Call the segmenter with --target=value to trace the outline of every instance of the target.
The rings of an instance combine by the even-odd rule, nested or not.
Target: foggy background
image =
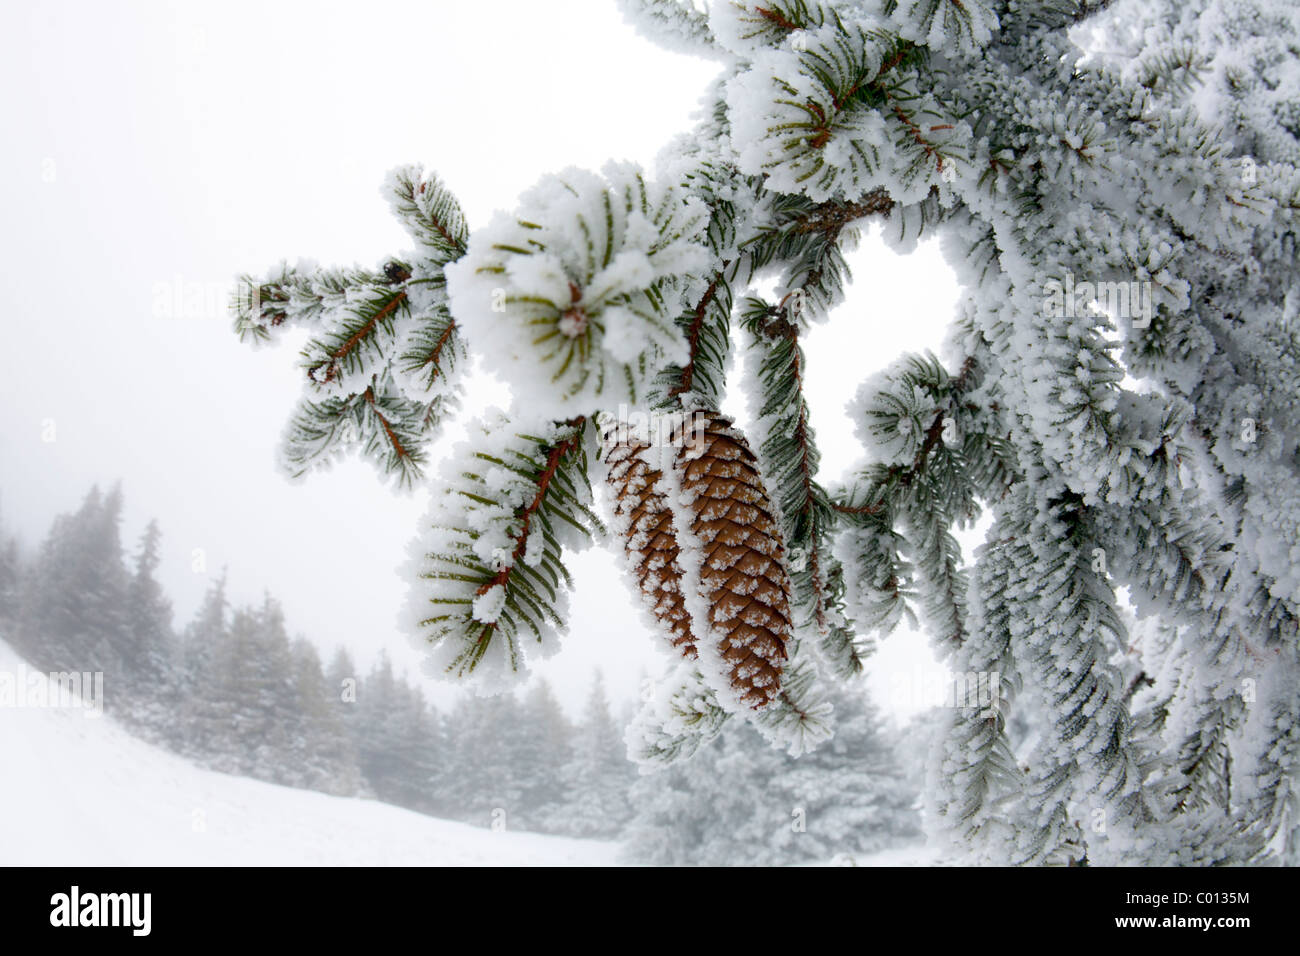
[[[282,258],[372,266],[409,245],[378,191],[386,170],[412,160],[434,168],[460,198],[473,230],[547,172],[629,158],[651,168],[657,151],[685,129],[716,65],[667,52],[635,34],[610,2],[445,2],[8,3],[1,47],[0,255],[5,260],[0,368],[0,515],[33,548],[56,513],[75,509],[91,484],[122,481],[126,504],[123,540],[131,545],[150,516],[162,524],[164,553],[159,579],[175,603],[177,626],[189,620],[212,579],[228,567],[231,602],[254,602],[268,588],[283,604],[291,633],[304,633],[324,651],[345,645],[363,670],[386,648],[398,669],[416,671],[420,655],[394,623],[406,589],[397,572],[426,505],[427,492],[392,493],[370,466],[353,460],[295,486],[274,469],[274,448],[300,388],[297,345],[254,351],[238,344],[226,309],[236,274],[261,272]],[[861,454],[843,408],[865,376],[907,350],[938,349],[958,297],[955,280],[932,245],[898,258],[868,232],[855,255],[848,302],[807,337],[808,394],[823,456],[821,480],[835,481]],[[571,559],[576,582],[570,633],[559,656],[538,665],[571,711],[581,706],[594,669],[602,669],[614,700],[630,698],[640,676],[659,674],[665,657],[636,614],[613,556],[599,546]],[[888,714],[906,716],[927,704],[911,691],[934,665],[923,635],[899,630],[868,664],[875,700]],[[504,385],[477,374],[462,417],[509,399]],[[449,692],[429,678],[419,680],[435,703]]]

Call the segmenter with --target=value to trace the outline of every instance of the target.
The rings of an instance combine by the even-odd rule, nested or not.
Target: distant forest
[[[624,841],[630,861],[665,864],[781,863],[855,856],[919,839],[919,772],[902,769],[898,739],[887,737],[861,687],[835,699],[839,729],[834,741],[798,761],[772,749],[739,721],[692,760],[644,777],[626,757],[622,733],[598,676],[579,721],[571,722],[547,682],[537,680],[523,694],[466,698],[440,712],[381,655],[363,676],[342,648],[324,665],[315,643],[291,633],[278,602],[268,593],[259,605],[231,606],[223,574],[213,582],[193,619],[177,632],[171,603],[157,580],[162,533],[151,521],[128,554],[121,541],[122,492],[94,488],[75,511],[56,517],[41,545],[29,554],[0,524],[0,635],[39,671],[103,672],[105,712],[139,736],[214,770],[335,795],[369,797],[427,814],[483,826]]]

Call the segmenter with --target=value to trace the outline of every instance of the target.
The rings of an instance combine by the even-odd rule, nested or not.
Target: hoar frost
[[[473,234],[466,257],[446,269],[452,311],[488,364],[513,390],[516,411],[532,417],[563,419],[645,399],[648,382],[665,364],[685,362],[689,357],[685,340],[673,321],[682,307],[678,280],[708,268],[709,254],[697,240],[709,221],[705,204],[672,187],[646,181],[637,167],[629,164],[608,164],[603,176],[574,168],[544,179],[526,194],[514,214],[498,214],[487,227]]]

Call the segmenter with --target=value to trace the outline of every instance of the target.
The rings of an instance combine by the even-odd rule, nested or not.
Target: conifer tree
[[[542,679],[529,689],[521,702],[516,727],[505,731],[513,753],[510,763],[512,771],[524,784],[514,826],[522,829],[548,831],[555,829],[554,819],[566,802],[568,789],[565,771],[573,757],[573,731],[549,683]]]
[[[560,769],[565,794],[559,808],[549,817],[547,829],[574,836],[610,839],[620,835],[630,816],[629,792],[635,778],[635,772],[627,760],[621,734],[612,715],[602,676],[598,672],[579,725],[575,730],[572,759]]]
[[[338,705],[339,695],[332,690],[322,670],[319,655],[313,644],[301,637],[292,641],[293,681],[295,696],[295,729],[290,740],[290,761],[298,770],[299,786],[336,795],[352,796],[358,793],[362,785],[355,747],[345,728],[343,715]]]
[[[491,697],[468,696],[459,702],[448,716],[448,749],[434,789],[440,813],[479,826],[515,829],[516,817],[523,818],[526,782],[518,771],[519,745],[515,734],[521,725],[519,704],[513,694],[501,694]]]
[[[359,747],[360,701],[360,676],[356,665],[345,647],[340,646],[333,653],[324,671],[324,700],[332,716],[331,720],[341,738],[337,744],[343,751],[346,762],[356,768],[356,780],[353,792],[359,795],[374,795],[361,768]]]
[[[210,586],[194,618],[186,628],[182,638],[182,666],[180,678],[180,724],[183,730],[173,742],[184,754],[204,759],[229,749],[228,712],[220,689],[226,656],[225,647],[229,639],[230,609],[226,594],[226,574],[222,575]]]
[[[440,719],[438,713],[430,707],[421,690],[403,679],[398,682],[390,720],[391,732],[384,744],[397,763],[387,799],[400,805],[428,813],[432,811],[431,782],[439,767],[443,754],[443,743],[440,733]]]
[[[232,620],[228,680],[228,699],[234,709],[237,733],[252,776],[301,787],[300,768],[287,759],[293,748],[298,700],[295,684],[291,645],[282,608],[267,594],[259,608],[238,608]]]
[[[120,534],[122,495],[117,487],[105,495],[96,487],[89,492],[78,510],[55,520],[21,588],[16,638],[19,649],[38,668],[55,671],[104,672],[105,706],[114,714],[127,697],[129,647],[125,605],[130,576],[123,562]]]
[[[387,655],[382,654],[358,689],[356,715],[353,719],[360,769],[369,788],[379,800],[427,812],[433,807],[430,782],[439,758],[438,717],[430,711],[422,694],[397,676]]]
[[[1300,647],[1300,491],[1297,375],[1297,16],[1263,0],[1132,3],[1089,0],[715,0],[623,0],[646,35],[719,64],[695,128],[669,145],[653,175],[626,163],[546,175],[508,212],[472,232],[447,183],[410,166],[391,174],[384,190],[415,247],[372,270],[286,266],[244,284],[235,309],[239,334],[260,343],[298,324],[313,336],[302,356],[306,394],[285,438],[284,462],[295,476],[356,448],[402,484],[424,480],[425,450],[450,413],[468,353],[511,385],[513,406],[485,421],[432,481],[434,501],[414,550],[408,619],[434,670],[496,687],[523,676],[533,655],[553,652],[568,615],[567,551],[607,538],[677,661],[638,723],[631,749],[652,764],[692,754],[739,717],[794,753],[814,747],[829,734],[828,680],[854,674],[871,641],[916,614],[955,673],[980,676],[991,700],[951,709],[931,766],[930,820],[955,853],[1002,862],[1239,862],[1297,858]],[[943,356],[907,355],[863,383],[851,410],[865,458],[841,480],[821,474],[801,339],[815,325],[848,319],[846,255],[868,223],[902,252],[935,235],[965,289]],[[1143,671],[1169,675],[1157,713],[1138,712],[1119,659],[1131,644],[1120,595],[1165,626],[1169,641],[1143,642]],[[739,385],[752,396],[748,435],[721,414],[722,397]],[[953,533],[985,514],[992,528],[968,565]],[[1010,716],[1023,705],[1034,745],[1022,761]],[[1137,37],[1119,57],[1095,49],[1113,35]],[[729,355],[745,348],[744,382],[729,382]],[[608,535],[590,489],[609,486]]]
[[[0,514],[0,627],[4,628],[4,636],[12,640],[11,630],[18,612],[19,588],[23,573],[23,563],[17,538],[9,533],[3,522],[3,516]]]
[[[175,705],[174,680],[179,657],[172,625],[172,607],[155,575],[160,562],[161,531],[156,521],[150,521],[141,537],[126,595],[125,616],[126,654],[129,666],[129,689],[135,721],[159,730],[170,722],[169,710]]]
[[[838,719],[835,737],[811,753],[796,758],[767,747],[751,727],[732,723],[723,729],[718,742],[689,761],[637,781],[632,791],[634,815],[627,829],[626,854],[632,861],[657,865],[773,865],[806,862],[851,862],[889,847],[915,843],[920,837],[919,790],[909,785],[892,743],[858,681],[830,691]]]

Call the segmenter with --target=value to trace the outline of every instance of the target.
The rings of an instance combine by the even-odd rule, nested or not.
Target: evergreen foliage
[[[955,853],[1003,863],[1296,861],[1300,646],[1300,443],[1296,357],[1300,14],[1267,0],[1024,0],[716,0],[706,11],[684,0],[623,2],[643,33],[719,62],[696,128],[668,148],[654,179],[628,164],[545,177],[516,210],[472,234],[443,183],[419,173],[390,179],[419,248],[377,272],[284,267],[250,289],[237,311],[240,334],[263,340],[288,323],[316,327],[305,354],[309,398],[386,409],[335,440],[327,424],[343,411],[310,404],[291,427],[288,457],[297,473],[348,445],[367,450],[402,481],[417,476],[415,449],[442,417],[382,404],[408,384],[403,342],[454,327],[516,397],[493,438],[447,466],[413,568],[412,618],[437,670],[494,684],[522,674],[520,646],[548,650],[565,617],[561,542],[533,535],[536,514],[593,532],[578,434],[631,410],[720,413],[734,334],[744,332],[758,474],[734,504],[768,501],[780,534],[767,611],[792,598],[796,616],[781,665],[762,678],[780,693],[746,696],[748,676],[727,678],[707,659],[675,663],[629,738],[636,755],[658,765],[698,751],[739,716],[796,751],[822,738],[827,678],[852,674],[869,644],[915,614],[956,674],[981,673],[996,702],[954,708],[934,752],[930,822]],[[868,219],[901,251],[935,235],[966,290],[941,359],[908,355],[863,384],[852,411],[866,457],[839,483],[823,479],[804,392],[803,332],[847,310],[845,254]],[[684,581],[704,579],[701,552],[690,539],[699,490],[679,482],[686,455],[664,471]],[[1160,701],[1129,685],[1124,598],[1165,637],[1136,645]],[[733,604],[730,591],[709,602],[682,591],[697,639]],[[953,535],[983,514],[992,528],[969,564]],[[735,294],[736,282],[776,284],[771,295]],[[483,474],[481,449],[509,466]],[[562,475],[562,496],[551,513],[550,478]]]

